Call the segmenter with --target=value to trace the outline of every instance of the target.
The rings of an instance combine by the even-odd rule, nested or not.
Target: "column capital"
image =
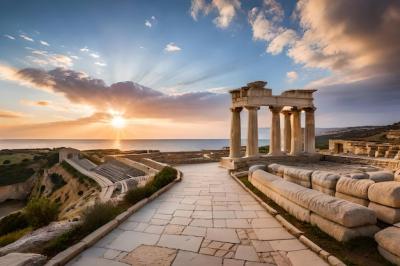
[[[295,106],[291,108],[290,111],[292,113],[297,113],[301,111],[302,110]]]
[[[243,109],[243,107],[232,107],[230,108],[231,112],[241,112]]]
[[[290,115],[292,113],[291,110],[282,110],[281,113],[286,116],[286,115]]]
[[[244,107],[248,110],[258,110],[261,108],[257,106],[246,106]]]
[[[269,106],[270,111],[274,113],[280,113],[282,111],[283,107],[284,106]]]
[[[306,112],[315,112],[316,108],[317,107],[306,107],[301,110],[304,110]]]

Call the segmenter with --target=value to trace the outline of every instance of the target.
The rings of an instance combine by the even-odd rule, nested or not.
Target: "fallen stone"
[[[326,171],[314,171],[311,176],[312,186],[316,185],[322,187],[333,190],[335,190],[336,186],[337,183],[340,177],[340,176],[334,173]]]
[[[375,239],[379,246],[398,257],[400,257],[400,228],[392,226],[380,231],[379,232],[375,234]]]
[[[374,181],[366,179],[361,179],[361,180],[349,178],[347,177],[341,177],[338,181],[336,187],[336,191],[341,193],[355,197],[364,199],[368,199],[368,191],[370,187],[370,186],[374,184]]]
[[[43,265],[46,261],[47,257],[40,254],[28,253],[10,253],[6,255],[1,257],[0,258],[0,266],[39,266]]]
[[[368,196],[369,200],[380,204],[396,208],[400,208],[400,182],[392,181],[388,181],[390,182],[386,182],[376,183],[372,185],[371,186],[368,191]]]
[[[369,179],[372,180],[377,183],[380,182],[390,181],[394,181],[394,176],[393,172],[389,171],[375,171],[373,172],[367,172],[368,176],[369,174]]]
[[[0,255],[4,255],[13,252],[28,252],[37,249],[37,247],[41,246],[51,240],[61,235],[71,229],[78,223],[76,222],[68,222],[64,221],[62,222],[54,222],[44,227],[38,229],[26,235],[14,242],[4,247],[0,248]]]
[[[378,219],[385,222],[390,224],[394,224],[400,222],[400,208],[394,208],[376,203],[372,202],[371,201],[367,207],[373,210],[374,210]]]

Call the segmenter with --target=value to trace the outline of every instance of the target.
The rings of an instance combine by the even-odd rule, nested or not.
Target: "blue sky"
[[[334,89],[324,90],[316,100],[322,105],[321,115],[316,117],[320,127],[338,126],[395,122],[395,118],[385,116],[386,108],[376,117],[364,116],[366,106],[361,102],[361,109],[351,109],[342,115],[354,115],[346,121],[335,116],[334,104],[340,102],[341,96],[335,97],[335,90],[343,90],[343,86],[357,86],[356,82],[371,78],[366,69],[371,66],[383,64],[373,58],[366,60],[374,51],[364,51],[364,46],[354,45],[354,50],[347,48],[360,41],[357,34],[344,31],[339,36],[332,36],[327,29],[317,26],[331,23],[335,10],[330,11],[327,0],[326,17],[319,18],[312,7],[317,2],[311,0],[293,1],[257,0],[246,1],[234,0],[214,0],[138,1],[132,0],[110,1],[53,1],[3,0],[0,4],[0,63],[3,68],[3,76],[0,80],[0,108],[3,114],[0,118],[8,128],[6,136],[29,137],[14,130],[25,124],[52,123],[74,121],[100,113],[108,113],[110,108],[117,112],[127,112],[126,119],[161,119],[170,127],[177,126],[189,130],[196,119],[198,127],[218,127],[214,137],[226,135],[226,118],[229,100],[211,100],[214,106],[203,106],[211,111],[204,117],[182,115],[185,108],[189,109],[201,99],[217,97],[226,90],[242,86],[253,80],[265,80],[276,95],[288,88],[315,88],[334,86]],[[171,99],[171,106],[166,106],[168,111],[178,104],[182,110],[173,110],[170,117],[148,111],[139,113],[144,107],[136,108],[136,113],[118,108],[122,101],[116,100],[103,111],[97,103],[78,98],[70,92],[82,88],[63,88],[37,89],[37,83],[26,84],[18,78],[10,78],[6,71],[17,71],[30,68],[49,72],[57,67],[84,74],[93,79],[101,79],[106,87],[118,82],[131,81],[162,93],[161,98],[181,94],[181,98]],[[382,8],[397,10],[397,5],[383,0]],[[364,22],[365,16],[361,16],[348,25]],[[155,128],[146,133],[156,137],[159,128]],[[343,15],[344,24],[352,17],[351,13]],[[338,1],[338,7],[346,9],[346,1]],[[283,45],[280,49],[272,49],[275,41]],[[371,1],[367,1],[370,9],[377,9]],[[212,121],[213,126],[200,124],[208,120]],[[355,98],[364,93],[354,89]],[[217,103],[226,104],[212,111]],[[268,127],[268,118],[260,124]],[[192,133],[197,137],[206,134],[207,130],[200,134]],[[304,33],[308,31],[313,34],[313,39]],[[127,134],[127,137],[140,137],[140,135]],[[71,133],[65,137],[79,137]],[[195,5],[201,8],[194,12]],[[399,21],[394,17],[394,26]],[[360,57],[351,56],[360,52]],[[368,44],[369,39],[361,39]]]

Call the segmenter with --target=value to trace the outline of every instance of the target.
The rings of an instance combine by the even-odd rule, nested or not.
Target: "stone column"
[[[241,126],[240,113],[242,110],[242,108],[231,108],[231,122],[230,143],[230,152],[229,157],[232,158],[238,158],[240,157],[241,145]]]
[[[248,133],[247,140],[246,155],[247,157],[256,156],[258,155],[258,123],[257,112],[259,108],[257,107],[245,107],[248,111]]]
[[[291,141],[291,148],[290,155],[298,155],[301,153],[302,149],[301,129],[300,110],[295,107],[291,109],[291,134],[292,132]]]
[[[283,145],[283,149],[285,153],[289,154],[291,150],[291,128],[290,115],[291,115],[290,111],[285,110],[285,111],[282,112],[284,116],[284,138],[283,136],[284,141]]]
[[[280,117],[280,113],[283,107],[279,106],[270,106],[269,108],[271,111],[272,115],[270,131],[270,138],[269,155],[280,155],[282,154],[281,147],[281,136]]]
[[[316,109],[317,108],[306,108],[305,111],[305,134],[304,138],[305,142],[304,149],[306,153],[315,153],[315,120],[314,113]]]

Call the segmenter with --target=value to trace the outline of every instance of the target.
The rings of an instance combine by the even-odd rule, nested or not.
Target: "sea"
[[[229,146],[229,139],[124,139],[120,140],[104,139],[0,139],[0,149],[27,149],[48,148],[69,147],[81,150],[104,149],[120,149],[121,151],[134,150],[159,150],[163,152],[186,151],[211,150],[220,149]],[[269,140],[265,139],[259,139],[259,146],[264,146],[269,144]],[[242,145],[246,145],[246,140],[242,140]]]

